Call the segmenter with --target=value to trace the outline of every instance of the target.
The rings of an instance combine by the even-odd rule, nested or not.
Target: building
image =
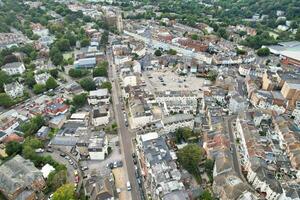
[[[92,121],[92,125],[94,126],[98,126],[107,125],[109,122],[110,114],[108,109],[104,108],[103,109],[103,105],[100,109],[94,109],[92,115],[93,113]]]
[[[174,114],[176,115],[171,115],[163,118],[162,121],[163,128],[162,133],[163,134],[167,134],[173,132],[175,132],[178,128],[187,127],[193,130],[194,126],[194,116],[190,114]]]
[[[51,75],[47,73],[41,73],[43,74],[38,74],[34,75],[35,80],[37,84],[47,85],[46,84],[47,80],[51,77]]]
[[[144,99],[145,98],[139,97],[141,98],[133,98],[129,99],[129,109],[131,121],[131,128],[136,128],[141,127],[149,123],[153,120],[153,115],[149,105],[148,104]]]
[[[50,128],[46,126],[43,126],[37,131],[36,136],[41,139],[47,139],[48,137],[49,131],[50,133]]]
[[[91,200],[109,200],[114,199],[114,189],[115,191],[114,183],[113,179],[112,179],[109,177],[105,177],[91,176],[86,182],[84,186],[85,190],[85,196],[86,196]]]
[[[288,99],[288,107],[293,108],[295,107],[296,103],[296,102],[300,100],[300,83],[298,82],[290,82],[286,81],[283,86],[281,90],[281,92],[283,96],[287,101]]]
[[[89,142],[88,149],[89,155],[91,160],[104,160],[108,153],[108,140],[106,135],[103,131],[99,133],[100,134],[96,136],[98,137],[91,138]]]
[[[0,191],[7,199],[11,200],[20,199],[33,200],[37,198],[35,193],[43,190],[46,185],[41,171],[37,169],[31,161],[25,159],[18,155],[2,164],[0,167]]]
[[[22,85],[18,82],[14,82],[9,84],[4,84],[3,87],[4,85],[4,90],[6,94],[12,98],[15,98],[23,96],[24,92],[24,86]]]
[[[61,115],[55,116],[47,123],[49,123],[49,127],[56,129],[60,129],[64,124],[66,120],[66,115],[62,114]]]
[[[1,67],[1,70],[5,72],[9,75],[23,74],[24,73],[26,69],[23,63],[19,62],[14,62],[12,63],[8,63]]]
[[[96,58],[94,57],[90,58],[83,58],[78,60],[74,62],[74,67],[77,68],[94,68],[96,65]]]
[[[88,98],[88,102],[90,105],[105,104],[109,104],[110,102],[110,96],[108,90],[109,89],[97,89],[99,90],[90,91],[89,94]]]

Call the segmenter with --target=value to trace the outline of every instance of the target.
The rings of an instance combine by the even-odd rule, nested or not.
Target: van
[[[126,186],[127,184],[127,190],[130,191],[131,190],[131,186],[129,181],[128,180]]]

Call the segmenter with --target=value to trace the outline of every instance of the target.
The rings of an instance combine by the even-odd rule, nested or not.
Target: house
[[[102,131],[94,137],[89,140],[88,149],[89,155],[91,160],[104,160],[108,153],[108,140],[106,135],[105,132]]]
[[[136,97],[129,99],[129,110],[131,118],[132,124],[131,122],[131,127],[134,128],[141,127],[149,123],[153,120],[153,115],[149,105],[148,104],[142,97]]]
[[[92,115],[93,113],[92,122],[93,126],[97,126],[106,125],[109,123],[110,114],[108,109],[107,109],[102,106],[101,107],[100,109],[94,109]]]
[[[3,195],[9,200],[22,199],[33,199],[37,198],[35,194],[37,192],[41,192],[45,188],[46,184],[44,180],[42,172],[36,168],[32,162],[28,160],[26,160],[22,157],[18,155],[2,164],[0,167],[0,190]]]
[[[26,69],[23,63],[21,62],[14,62],[12,63],[8,63],[1,67],[1,70],[5,72],[9,75],[23,74],[24,73]]]
[[[24,86],[22,85],[18,82],[15,82],[11,83],[2,85],[4,86],[4,90],[6,94],[12,98],[15,98],[23,96],[24,92]]]
[[[110,95],[109,94],[108,89],[97,89],[99,90],[90,91],[89,94],[88,98],[88,102],[90,105],[105,104],[109,104]]]
[[[83,58],[78,60],[74,62],[74,67],[77,68],[94,68],[96,65],[96,58],[94,57],[90,58]]]
[[[45,85],[47,81],[51,76],[50,74],[46,73],[41,73],[43,74],[38,74],[34,75],[35,80],[37,84],[41,84]]]
[[[171,115],[163,118],[162,121],[163,128],[162,133],[163,134],[167,134],[173,132],[175,132],[175,130],[181,127],[187,127],[191,129],[195,128],[194,127],[194,116],[190,114],[174,114],[176,115]]]
[[[47,139],[48,135],[49,131],[50,133],[50,128],[45,126],[43,126],[37,131],[36,136],[41,139]]]
[[[92,176],[86,182],[84,186],[85,186],[85,195],[91,200],[109,200],[114,199],[114,189],[115,191],[114,185],[114,181],[108,177]]]
[[[60,129],[64,124],[66,120],[66,115],[62,114],[61,115],[55,116],[49,121],[49,127],[57,129]]]
[[[89,122],[89,112],[79,112],[77,113],[73,113],[68,121],[70,124],[70,122],[73,123],[81,124],[85,126],[88,126]]]

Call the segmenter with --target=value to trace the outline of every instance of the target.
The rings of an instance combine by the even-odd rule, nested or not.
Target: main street
[[[109,78],[112,83],[112,95],[113,105],[115,116],[116,121],[118,126],[118,129],[119,137],[121,141],[120,143],[123,155],[124,155],[124,166],[127,172],[127,177],[130,182],[131,186],[131,197],[128,198],[128,200],[132,199],[133,200],[139,200],[141,199],[141,195],[135,174],[135,169],[132,157],[133,149],[132,142],[131,138],[132,138],[131,134],[128,129],[129,128],[125,126],[125,122],[121,105],[120,100],[121,95],[121,91],[119,85],[118,77],[116,71],[116,67],[113,61],[113,56],[111,50],[107,50],[107,56],[109,64]]]
[[[230,146],[233,159],[233,164],[235,172],[236,172],[241,179],[242,180],[246,183],[248,187],[251,191],[255,192],[255,191],[249,183],[248,185],[248,183],[244,176],[242,172],[239,158],[238,151],[236,144],[236,140],[234,135],[234,131],[232,129],[233,122],[237,119],[237,115],[233,115],[231,116],[227,116],[229,117],[225,118],[225,123],[226,129],[229,135],[230,141]]]

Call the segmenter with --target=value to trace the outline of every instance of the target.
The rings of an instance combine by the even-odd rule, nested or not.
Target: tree
[[[29,136],[34,134],[38,131],[40,127],[44,125],[45,122],[43,117],[40,115],[36,115],[38,116],[34,117],[28,122],[21,124],[21,131],[24,132],[25,136]]]
[[[191,37],[192,40],[198,40],[199,38],[200,37],[196,34],[192,34]]]
[[[295,38],[297,41],[300,41],[300,28],[299,28],[296,33]]]
[[[0,92],[3,92],[4,90],[3,85],[8,83],[12,82],[12,77],[10,76],[5,72],[1,70],[0,71]]]
[[[107,68],[103,67],[96,67],[95,69],[94,67],[93,73],[93,77],[103,76],[106,77],[108,76]]]
[[[203,156],[203,150],[196,144],[188,144],[188,145],[178,151],[177,155],[179,163],[183,166],[183,168],[187,170],[187,171],[195,176],[197,176],[199,172],[198,165]]]
[[[80,84],[83,89],[87,91],[95,90],[96,89],[96,85],[94,81],[92,80],[94,79],[88,78],[82,78],[84,79],[80,80]]]
[[[261,48],[257,50],[257,55],[261,57],[265,57],[270,55],[270,51],[269,48]]]
[[[57,46],[60,51],[66,51],[70,50],[70,43],[68,39],[62,38],[64,39],[60,39],[56,41],[55,45]]]
[[[90,39],[89,38],[85,38],[83,39],[82,39],[80,43],[81,47],[85,47],[89,46],[90,42]]]
[[[6,93],[0,93],[0,106],[2,106],[6,108],[7,108],[13,105],[14,103],[15,102],[11,99],[10,95],[9,97]]]
[[[169,49],[168,54],[172,55],[176,55],[177,53],[177,51],[173,49]]]
[[[183,140],[186,142],[190,139],[189,138],[193,136],[193,132],[190,128],[186,127],[182,128],[178,128],[175,132],[176,142],[179,143]]]
[[[154,52],[155,56],[160,57],[162,54],[162,52],[158,49]]]
[[[109,92],[111,92],[112,86],[113,85],[109,82],[104,82],[101,84],[101,88],[105,88],[108,89]]]
[[[87,70],[75,69],[71,68],[73,69],[70,69],[68,73],[69,75],[70,76],[74,78],[80,78],[87,75],[89,72]]]
[[[206,190],[200,195],[199,200],[213,200],[213,198],[211,194],[208,190]]]
[[[8,156],[10,156],[21,153],[22,151],[22,144],[19,144],[21,143],[15,141],[10,141],[12,142],[8,142],[6,145],[5,151]]]
[[[55,191],[56,190],[64,184],[66,183],[67,171],[65,170],[61,170],[57,171],[57,168],[55,171],[51,172],[47,178],[47,180],[46,182],[48,187],[51,191]]]
[[[57,189],[55,193],[53,195],[53,200],[75,200],[74,187],[74,185],[72,184],[66,184]]]
[[[219,28],[217,34],[218,32],[218,36],[224,38],[224,39],[228,39],[228,34],[225,28]]]
[[[210,70],[208,73],[208,74],[207,78],[211,81],[214,82],[216,79],[218,75],[218,72],[214,70]]]
[[[50,53],[49,53],[52,63],[57,66],[57,65],[61,65],[63,61],[63,57],[62,53],[59,48],[55,45],[50,49]]]
[[[34,76],[34,72],[33,71],[30,71],[26,72],[24,77],[25,81],[25,83],[29,88],[33,88],[33,87],[36,83]]]
[[[46,87],[48,90],[51,89],[55,89],[58,85],[54,78],[52,77],[50,77],[46,82]]]
[[[44,92],[45,90],[46,92],[46,86],[42,84],[35,84],[33,88],[33,92],[36,94],[39,94]]]
[[[85,105],[87,101],[87,94],[85,93],[81,93],[83,94],[76,95],[73,97],[72,104],[77,108],[81,107]]]
[[[54,68],[56,69],[51,69],[50,71],[50,75],[56,79],[57,78],[58,78],[59,71],[57,70],[59,69]]]

